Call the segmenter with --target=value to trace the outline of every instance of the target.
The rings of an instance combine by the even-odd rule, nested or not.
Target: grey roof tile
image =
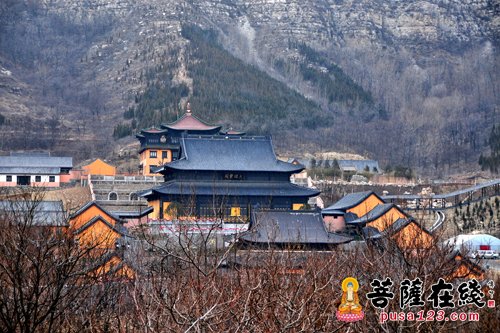
[[[376,206],[370,211],[365,215],[355,220],[353,220],[347,223],[353,224],[366,223],[376,220],[382,216],[391,209],[394,208],[400,209],[395,205],[391,203],[387,204],[380,204]]]
[[[53,167],[4,167],[0,166],[0,173],[3,174],[30,174],[35,175],[33,174],[48,175],[57,175],[61,173],[61,171],[59,167],[55,168]]]
[[[374,192],[370,191],[366,191],[364,192],[357,192],[348,194],[334,204],[328,207],[323,210],[323,213],[328,213],[329,211],[338,210],[346,210],[355,206],[362,202],[372,194],[374,194]]]
[[[113,214],[96,201],[90,201],[81,207],[76,211],[70,215],[71,218],[75,218],[76,217],[92,206],[94,205],[102,211],[107,214],[114,219],[118,221],[120,221],[120,218],[117,216]]]
[[[319,211],[312,212],[298,211],[261,211],[253,214],[250,230],[239,238],[242,240],[254,243],[291,244],[339,244],[351,241],[352,237],[341,234],[327,232]]]
[[[26,154],[17,153],[10,156],[0,156],[0,167],[27,167],[32,168],[32,167],[55,168],[72,168],[73,164],[72,157],[57,157],[33,153],[35,154],[24,153]]]
[[[0,214],[15,214],[11,216],[20,216],[17,214],[27,214],[28,219],[24,222],[31,222],[36,226],[67,226],[67,219],[66,212],[64,209],[62,201],[26,201],[22,200],[16,201],[5,200],[0,202]],[[32,221],[28,220],[30,219],[29,214],[32,214]],[[25,219],[22,217],[21,222]]]
[[[182,151],[182,158],[172,162],[158,169],[158,172],[168,168],[172,169],[187,170],[233,171],[259,171],[282,172],[298,172],[303,170],[304,166],[289,163],[277,160],[270,137],[251,137],[199,136],[186,136],[181,139]]]
[[[141,192],[140,196],[148,196],[154,193],[181,195],[202,195],[255,196],[302,196],[307,197],[319,195],[320,191],[299,186],[291,183],[281,182],[249,182],[229,181],[207,182],[200,181],[184,182],[177,180],[172,180],[152,189]]]

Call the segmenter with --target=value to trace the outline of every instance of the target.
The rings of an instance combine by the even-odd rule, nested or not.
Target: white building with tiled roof
[[[12,152],[7,156],[0,156],[0,186],[30,186],[53,187],[58,187],[62,183],[69,182],[71,178],[70,172],[73,167],[73,162],[72,157],[56,157],[44,152]]]

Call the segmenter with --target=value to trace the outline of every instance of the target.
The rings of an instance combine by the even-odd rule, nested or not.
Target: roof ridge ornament
[[[186,110],[186,114],[188,115],[191,115],[191,109],[190,102],[187,102]]]

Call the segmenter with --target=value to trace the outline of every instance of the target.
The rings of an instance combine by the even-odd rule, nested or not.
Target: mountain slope
[[[499,7],[494,1],[367,1],[292,0],[174,1],[89,0],[84,2],[55,0],[50,2],[8,0],[0,8],[0,63],[0,114],[5,117],[1,130],[1,149],[34,148],[77,151],[81,158],[109,152],[108,141],[118,123],[130,129],[173,119],[189,97],[198,116],[214,122],[229,123],[242,130],[273,133],[279,150],[292,152],[340,149],[366,153],[386,163],[416,166],[436,173],[475,168],[480,152],[486,150],[485,140],[493,124],[500,122],[498,106],[498,65]],[[26,139],[26,130],[33,134],[38,140]]]

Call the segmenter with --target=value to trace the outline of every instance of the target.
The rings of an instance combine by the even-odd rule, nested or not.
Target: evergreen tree
[[[315,169],[317,166],[317,162],[315,158],[312,158],[311,161],[311,169]]]
[[[500,169],[500,124],[495,125],[497,126],[493,125],[488,142],[490,149],[490,156],[484,156],[481,154],[479,159],[479,163],[483,171],[484,170],[488,170],[495,173],[498,173]]]

